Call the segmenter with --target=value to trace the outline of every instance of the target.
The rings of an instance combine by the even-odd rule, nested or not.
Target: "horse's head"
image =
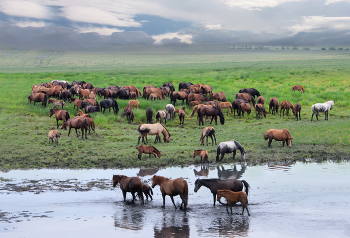
[[[50,109],[49,117],[50,117],[54,114],[53,109]]]
[[[30,104],[33,99],[32,95],[31,95],[29,96],[28,97],[29,102]]]
[[[245,160],[247,152],[246,154],[246,151],[243,150],[241,153],[241,157],[244,161]]]
[[[200,179],[198,179],[195,181],[195,185],[194,192],[197,192],[200,188],[202,185],[200,181]]]
[[[63,121],[61,128],[62,129],[66,129],[67,125],[68,125],[68,121]]]
[[[117,187],[116,186],[120,180],[120,175],[113,175],[113,179],[112,177],[113,183],[113,187]]]
[[[158,176],[156,175],[154,175],[151,180],[152,180],[152,188],[154,188],[157,184],[158,186]]]
[[[221,125],[224,125],[225,119],[223,114],[221,110],[219,108],[220,112],[219,117],[220,117],[220,121]]]

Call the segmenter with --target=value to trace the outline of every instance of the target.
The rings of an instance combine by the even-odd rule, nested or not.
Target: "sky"
[[[95,47],[134,45],[221,45],[247,44],[296,46],[327,45],[333,46],[342,45],[350,45],[350,0],[26,0],[0,0],[0,45],[6,46],[31,47],[83,48]]]

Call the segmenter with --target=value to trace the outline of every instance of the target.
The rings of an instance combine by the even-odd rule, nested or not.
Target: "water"
[[[338,163],[331,162],[319,163],[300,163],[279,165],[245,166],[238,164],[218,166],[214,165],[206,166],[174,167],[156,170],[125,169],[125,170],[14,170],[0,173],[0,194],[1,198],[0,215],[0,237],[7,237],[115,237],[282,237],[350,237],[350,206],[349,202],[350,192],[350,163],[345,161]],[[117,187],[112,189],[111,180],[113,174],[121,174],[129,176],[139,175],[143,181],[151,184],[150,180],[154,174],[172,178],[184,177],[189,183],[189,198],[188,211],[175,210],[168,195],[166,199],[165,208],[161,208],[162,197],[158,186],[154,188],[153,201],[146,201],[144,206],[138,201],[131,205],[131,195],[127,193],[127,203],[123,202],[122,191]],[[240,205],[233,207],[233,215],[226,213],[226,208],[219,204],[213,208],[213,197],[208,188],[202,187],[194,194],[194,183],[197,178],[219,178],[242,178],[251,185],[248,206],[251,216],[240,215],[242,209]],[[173,198],[178,206],[181,202],[179,196]]]

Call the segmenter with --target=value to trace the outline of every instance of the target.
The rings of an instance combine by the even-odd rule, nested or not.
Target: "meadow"
[[[241,143],[247,152],[247,163],[257,163],[281,161],[337,159],[349,158],[350,130],[350,87],[349,74],[350,52],[291,51],[281,52],[243,52],[219,50],[186,52],[182,51],[159,49],[155,52],[150,50],[141,53],[115,52],[83,52],[29,51],[0,50],[0,136],[0,168],[4,170],[18,168],[103,168],[152,167],[200,163],[200,157],[192,158],[193,150],[204,149],[208,151],[210,162],[215,162],[216,146],[200,146],[199,139],[204,126],[197,126],[196,117],[188,118],[193,108],[186,106],[186,116],[184,128],[180,128],[178,117],[173,121],[168,121],[166,126],[171,134],[171,141],[167,144],[154,144],[154,136],[149,136],[149,144],[153,145],[161,151],[162,155],[160,159],[143,155],[142,160],[138,160],[136,147],[138,138],[137,126],[146,122],[145,108],[150,107],[155,111],[164,109],[171,99],[152,101],[139,98],[140,109],[134,109],[135,119],[132,124],[128,124],[126,118],[121,117],[122,109],[117,116],[109,112],[92,114],[97,130],[89,134],[87,140],[78,139],[73,131],[68,138],[68,130],[61,130],[62,136],[57,147],[48,144],[47,133],[56,127],[56,119],[47,117],[52,104],[45,108],[38,104],[29,104],[27,98],[31,92],[32,85],[55,80],[79,81],[83,80],[98,87],[132,85],[142,90],[143,86],[152,84],[158,87],[167,82],[172,82],[177,90],[180,82],[202,83],[211,85],[214,92],[224,91],[228,100],[231,104],[240,88],[255,87],[265,98],[267,111],[269,99],[273,97],[302,105],[301,121],[296,121],[292,113],[288,116],[274,116],[268,113],[267,118],[256,119],[254,109],[250,116],[241,117],[225,114],[225,125],[215,125],[217,142],[235,139]],[[281,142],[272,141],[272,148],[268,148],[262,135],[270,128],[280,129],[287,128],[293,136],[293,148],[281,147]],[[330,111],[328,122],[324,120],[324,114],[320,114],[320,121],[311,121],[311,104],[335,100],[334,110]],[[242,161],[238,151],[235,160],[230,154],[225,156],[223,162]],[[291,87],[297,84],[303,85],[306,93],[292,92]],[[72,104],[68,104],[67,110],[72,117],[78,113]],[[119,108],[123,109],[127,104],[127,100],[118,100]],[[180,101],[175,107],[182,106]]]

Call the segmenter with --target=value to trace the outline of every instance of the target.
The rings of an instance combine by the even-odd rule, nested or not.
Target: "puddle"
[[[74,237],[114,237],[118,236],[135,237],[279,237],[350,237],[350,206],[349,202],[350,190],[350,162],[343,161],[339,163],[329,162],[322,163],[268,164],[261,166],[248,166],[239,164],[202,166],[174,167],[161,169],[89,170],[13,170],[6,172],[0,172],[0,194],[1,198],[0,217],[0,236],[23,237]],[[174,209],[170,197],[166,197],[165,208],[162,208],[162,196],[158,186],[153,189],[153,200],[146,201],[142,206],[138,200],[135,204],[131,203],[131,194],[127,193],[127,202],[123,203],[123,196],[119,187],[113,188],[111,180],[114,173],[130,176],[140,176],[141,180],[151,185],[150,179],[155,174],[171,178],[183,177],[189,183],[189,195],[188,208],[186,212]],[[232,178],[245,179],[251,186],[248,198],[251,216],[240,215],[242,208],[239,204],[233,207],[233,215],[227,214],[225,206],[218,204],[214,208],[212,195],[208,188],[202,187],[195,194],[194,183],[197,178],[219,178],[223,179]],[[176,204],[180,206],[181,200],[178,196],[174,198]]]

